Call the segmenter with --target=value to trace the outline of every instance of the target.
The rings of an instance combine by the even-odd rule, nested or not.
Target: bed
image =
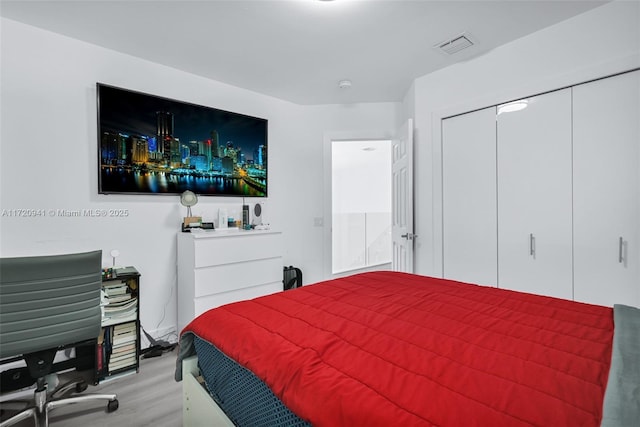
[[[621,305],[612,308],[398,272],[368,272],[211,309],[193,320],[182,332],[175,380],[184,380],[185,425],[198,425],[205,420],[207,425],[330,426],[519,426],[634,426],[640,416],[640,309]]]

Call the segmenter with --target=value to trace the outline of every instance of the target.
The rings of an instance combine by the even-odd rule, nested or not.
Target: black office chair
[[[48,426],[50,410],[63,405],[96,400],[108,401],[107,412],[117,410],[118,404],[115,394],[89,394],[63,398],[56,398],[48,394],[46,377],[52,373],[54,356],[58,350],[88,343],[95,345],[101,330],[100,292],[101,284],[101,251],[60,255],[7,258],[0,258],[0,361],[20,355],[26,362],[29,373],[36,383],[33,405],[1,423],[0,427],[13,425],[20,421],[33,417],[36,426]],[[82,391],[86,386],[77,386],[77,391]]]

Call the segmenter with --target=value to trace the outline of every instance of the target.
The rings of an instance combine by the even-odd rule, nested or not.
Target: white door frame
[[[323,274],[324,280],[340,277],[354,273],[352,271],[342,274],[333,274],[332,269],[332,196],[332,176],[331,145],[332,141],[355,141],[378,140],[392,140],[395,132],[394,130],[374,130],[370,131],[352,131],[336,132],[328,131],[323,134],[323,169],[324,173],[323,188],[323,202],[324,210],[321,218],[316,218],[314,221],[317,227],[322,227],[323,239]]]

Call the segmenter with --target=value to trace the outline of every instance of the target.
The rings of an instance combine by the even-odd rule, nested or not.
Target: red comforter
[[[292,411],[315,426],[399,426],[422,425],[457,426],[500,426],[523,425],[554,426],[596,426],[600,424],[603,398],[609,369],[613,331],[612,308],[603,307],[420,276],[389,272],[375,272],[356,275],[217,308],[202,315],[185,328],[208,341],[261,378]]]

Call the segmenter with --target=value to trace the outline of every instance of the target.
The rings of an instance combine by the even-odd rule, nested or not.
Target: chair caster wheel
[[[119,406],[119,403],[117,399],[115,399],[113,400],[108,402],[107,407],[107,412],[109,413],[113,412],[117,410]]]
[[[82,381],[77,383],[76,382],[75,389],[76,393],[81,393],[85,391],[88,387],[88,385],[86,382]]]

